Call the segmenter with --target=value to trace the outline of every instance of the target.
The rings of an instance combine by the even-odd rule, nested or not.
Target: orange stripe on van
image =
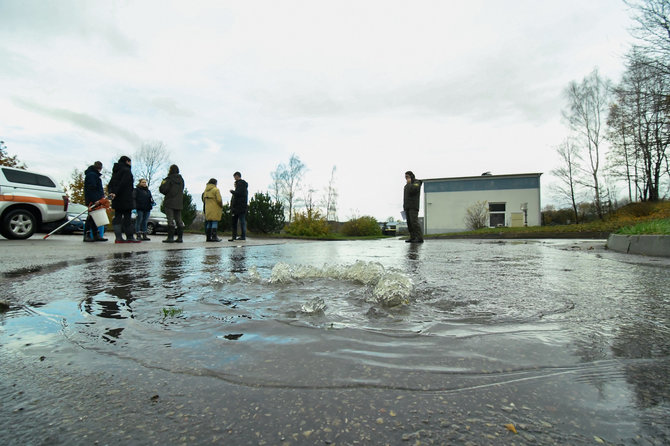
[[[61,199],[46,199],[42,198],[21,196],[11,195],[0,195],[0,201],[4,201],[26,203],[40,203],[48,205],[55,205],[64,206],[65,202]]]

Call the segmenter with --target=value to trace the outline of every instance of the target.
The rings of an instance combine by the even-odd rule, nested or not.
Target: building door
[[[505,226],[505,217],[506,203],[489,203],[489,227],[496,227]]]

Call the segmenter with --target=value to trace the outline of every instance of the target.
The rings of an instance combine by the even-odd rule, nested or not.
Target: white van
[[[69,200],[64,191],[49,176],[28,171],[4,166],[0,166],[0,234],[7,239],[28,239],[42,224],[61,221],[65,221]]]

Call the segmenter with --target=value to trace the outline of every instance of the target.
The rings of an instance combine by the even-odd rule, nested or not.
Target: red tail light
[[[69,197],[67,195],[63,195],[62,198],[63,198],[64,206],[64,211],[67,211],[69,203]]]

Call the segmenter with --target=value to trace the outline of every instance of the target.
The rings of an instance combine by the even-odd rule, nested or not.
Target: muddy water
[[[222,441],[255,444],[378,441],[392,444],[404,441],[489,443],[508,437],[517,442],[591,443],[596,442],[662,444],[670,439],[670,270],[666,262],[656,262],[602,251],[593,252],[550,241],[514,242],[433,241],[411,246],[396,240],[384,240],[131,253],[84,260],[56,270],[20,275],[0,289],[13,307],[0,317],[0,355],[16,386],[21,386],[21,366],[47,367],[61,379],[74,372],[104,397],[86,402],[87,412],[106,409],[110,400],[124,400],[133,409],[186,399],[183,410],[205,417],[213,425],[182,422],[185,442]],[[2,409],[26,424],[7,439],[39,439],[53,427],[28,422],[31,416],[44,416],[39,394],[27,397],[5,386]],[[159,429],[160,416],[147,413],[150,435],[135,427],[137,443],[181,439]],[[96,418],[84,423],[93,438],[103,425],[121,440],[128,433]],[[101,381],[113,380],[128,374],[137,387],[121,381],[110,395]],[[53,442],[71,441],[71,428],[63,428]],[[259,404],[267,406],[261,420],[252,416]],[[114,418],[123,419],[129,411],[125,405]],[[81,400],[70,392],[59,397]],[[31,377],[39,389],[40,374]],[[33,405],[28,415],[21,405]],[[55,410],[47,418],[59,418]],[[231,405],[240,409],[231,415]]]

